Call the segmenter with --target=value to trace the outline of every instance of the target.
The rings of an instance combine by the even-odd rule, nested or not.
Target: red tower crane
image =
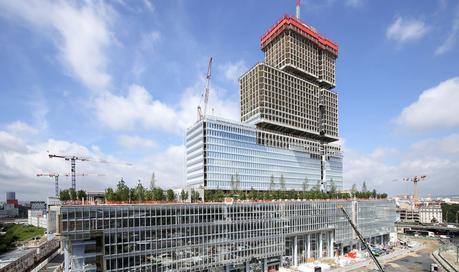
[[[61,155],[49,154],[49,158],[60,158],[71,162],[71,183],[72,181],[71,188],[72,188],[76,190],[76,162],[77,160],[82,161],[92,161],[102,163],[111,163],[127,165],[132,165],[129,163],[122,163],[112,162],[105,160],[98,159],[87,157],[80,156],[66,155]]]

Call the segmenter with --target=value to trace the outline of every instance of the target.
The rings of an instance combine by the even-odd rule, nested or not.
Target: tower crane
[[[57,173],[37,173],[36,176],[38,177],[42,177],[44,176],[54,178],[55,182],[55,195],[58,196],[59,196],[59,176],[65,176],[67,177],[72,175],[68,173],[61,174]],[[79,174],[75,174],[75,176],[88,176],[92,175],[101,176],[106,176],[103,174],[83,173],[77,173]]]
[[[208,64],[208,68],[206,78],[206,83],[205,90],[203,95],[204,99],[204,102],[203,109],[201,109],[201,105],[199,105],[197,109],[198,115],[198,120],[202,120],[206,115],[207,106],[208,102],[209,94],[209,88],[211,76],[212,59],[214,58],[210,57]]]
[[[413,206],[416,207],[417,197],[418,193],[417,192],[417,183],[422,180],[426,179],[427,177],[426,175],[422,175],[420,176],[407,177],[400,179],[402,180],[394,180],[397,181],[407,182],[405,181],[412,182],[413,184]]]
[[[71,188],[72,188],[76,190],[76,162],[77,160],[82,161],[93,161],[101,163],[116,163],[105,160],[98,159],[87,157],[78,156],[70,155],[62,155],[48,154],[49,158],[60,158],[71,162],[71,183],[72,181]],[[129,163],[122,163],[120,164],[127,165],[132,165]]]

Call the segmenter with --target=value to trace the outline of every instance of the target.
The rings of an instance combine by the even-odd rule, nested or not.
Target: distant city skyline
[[[54,180],[34,176],[41,172],[70,173],[70,162],[49,159],[47,151],[58,154],[81,155],[118,161],[130,161],[133,166],[87,162],[77,162],[77,172],[107,174],[102,177],[77,177],[77,187],[89,190],[100,190],[114,186],[122,176],[131,187],[140,179],[147,188],[154,171],[158,185],[166,188],[184,185],[185,130],[196,121],[196,110],[203,90],[208,56],[214,56],[214,68],[208,112],[234,120],[239,120],[239,77],[253,64],[263,60],[258,38],[284,14],[295,14],[295,1],[153,1],[134,2],[42,2],[8,1],[0,2],[0,187],[0,195],[15,190],[17,200],[42,200],[54,194]],[[397,183],[392,180],[415,175],[428,175],[418,186],[419,196],[451,194],[459,175],[459,60],[459,1],[387,1],[379,3],[365,0],[341,1],[311,1],[302,1],[301,19],[338,43],[340,52],[337,62],[336,90],[339,94],[339,130],[344,152],[344,186],[350,188],[354,182],[359,189],[365,180],[368,188],[391,194],[412,194],[412,183]],[[62,189],[70,188],[70,178],[61,178],[60,183]]]

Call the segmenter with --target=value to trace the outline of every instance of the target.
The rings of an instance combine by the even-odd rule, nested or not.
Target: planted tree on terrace
[[[368,192],[367,185],[366,186],[366,181],[364,181],[362,185],[362,190],[361,191],[365,193]]]
[[[61,190],[59,196],[60,200],[63,201],[67,201],[71,200],[70,193],[69,195],[69,190]]]
[[[184,190],[182,190],[181,193],[180,197],[182,201],[188,200],[189,196],[188,192]]]
[[[145,189],[140,181],[141,180],[139,180],[137,185],[134,191],[134,195],[136,200],[142,201],[146,199],[146,189]]]
[[[330,189],[330,193],[334,194],[335,192],[336,194],[336,185],[333,179],[334,178],[331,178],[330,183],[331,184]]]
[[[284,174],[281,174],[280,181],[281,190],[284,191],[286,190],[286,184],[285,179],[283,175]]]
[[[270,190],[270,191],[274,190],[275,184],[274,175],[271,175],[270,180],[270,188],[269,186]]]
[[[236,190],[239,190],[241,181],[240,182],[240,178],[239,173],[236,173],[236,177],[235,184]]]
[[[308,179],[306,176],[303,183],[303,190],[304,192],[307,191],[308,187]]]
[[[175,194],[173,190],[172,189],[168,189],[166,194],[167,196],[167,201],[175,201]]]
[[[157,187],[155,188],[154,188],[152,192],[153,200],[158,201],[164,201],[165,199],[165,197],[163,189],[162,189],[158,187]]]
[[[200,194],[194,190],[192,190],[191,193],[191,200],[192,202],[196,202],[201,200]]]
[[[76,200],[77,198],[77,193],[75,189],[74,188],[70,188],[69,190],[70,200]]]
[[[130,192],[130,190],[123,179],[122,177],[121,179],[117,184],[116,197],[117,199],[115,200],[121,201],[125,201],[129,200]]]
[[[85,191],[83,190],[79,190],[77,193],[77,199],[79,200],[86,199],[87,197],[87,195]]]

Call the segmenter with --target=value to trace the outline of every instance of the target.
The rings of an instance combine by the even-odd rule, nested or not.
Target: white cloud
[[[244,61],[240,59],[240,61],[234,63],[230,62],[219,66],[219,68],[223,73],[226,79],[237,83],[240,76],[248,70],[246,65]]]
[[[395,18],[394,22],[387,28],[386,33],[386,37],[391,40],[393,40],[400,43],[404,43],[409,41],[413,41],[421,38],[428,32],[428,28],[426,24],[422,21],[417,19],[408,19],[404,18],[400,17]]]
[[[457,42],[457,37],[459,34],[459,8],[457,8],[456,16],[455,17],[453,21],[451,29],[448,36],[442,44],[436,48],[435,53],[435,55],[440,55],[444,54],[453,49]]]
[[[423,91],[418,100],[402,110],[401,114],[397,117],[396,122],[400,127],[419,130],[426,130],[436,128],[446,128],[459,127],[459,108],[457,103],[459,100],[459,77],[455,77],[442,82],[438,85],[430,89]]]
[[[90,88],[95,89],[102,89],[106,88],[110,81],[110,76],[106,71],[108,60],[106,53],[108,47],[113,39],[112,38],[109,28],[111,10],[101,2],[93,2],[89,1],[83,2],[57,1],[0,1],[0,12],[3,16],[24,21],[31,29],[43,34],[54,42],[59,51],[60,58],[62,62],[69,70],[74,77]]]
[[[14,135],[33,135],[39,132],[38,131],[37,129],[32,127],[24,122],[20,121],[16,121],[12,123],[10,123],[6,126],[6,130],[10,133]]]
[[[118,139],[119,143],[125,147],[131,149],[149,149],[155,147],[156,147],[156,143],[152,140],[144,138],[137,136],[122,135],[118,137]]]
[[[103,153],[97,146],[86,147],[76,143],[51,139],[41,142],[28,142],[27,140],[0,130],[0,195],[8,191],[15,191],[20,200],[43,200],[47,197],[54,194],[53,180],[35,176],[39,173],[70,173],[70,162],[59,159],[49,159],[47,153],[64,154],[84,156],[116,162],[124,161]],[[105,174],[105,176],[93,176],[77,177],[77,188],[83,188],[87,190],[103,190],[108,187],[115,187],[118,180],[123,177],[130,186],[134,186],[139,178],[147,187],[152,172],[155,172],[159,185],[166,188],[184,185],[184,164],[185,148],[181,145],[171,145],[163,150],[136,161],[132,161],[132,167],[117,163],[77,162],[76,167],[77,173],[90,173]],[[60,177],[60,189],[70,188],[70,178]]]
[[[105,125],[116,130],[127,130],[141,127],[145,129],[159,129],[175,133],[182,133],[197,120],[197,107],[200,102],[200,93],[202,92],[204,81],[200,80],[192,87],[186,89],[183,94],[178,104],[173,106],[166,104],[154,98],[144,87],[137,85],[131,85],[126,96],[121,96],[107,93],[103,96],[97,97],[94,101],[94,105],[98,119]],[[215,109],[215,114],[224,118],[235,119],[239,119],[239,106],[236,100],[224,99],[224,89],[211,88],[209,97],[208,114],[212,114],[212,109]]]
[[[427,179],[418,185],[420,195],[448,195],[454,193],[451,189],[455,187],[458,181],[459,171],[459,134],[453,134],[446,137],[438,139],[430,139],[417,142],[404,151],[388,148],[389,152],[374,151],[370,154],[363,154],[353,150],[346,149],[344,159],[344,173],[345,187],[351,187],[353,183],[357,184],[359,188],[364,180],[370,189],[376,188],[377,191],[393,194],[412,194],[412,184],[407,182],[400,182],[401,178],[419,175],[427,175]]]

